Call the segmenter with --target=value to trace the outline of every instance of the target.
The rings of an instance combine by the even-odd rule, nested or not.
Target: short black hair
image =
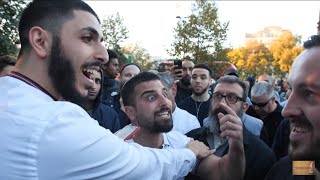
[[[119,59],[119,56],[114,50],[108,49],[107,50],[109,57],[109,61],[106,63],[109,64],[111,59]]]
[[[309,38],[308,40],[304,42],[303,46],[305,49],[309,49],[313,47],[317,47],[320,46],[320,35],[314,35],[310,37]]]
[[[135,88],[136,86],[144,82],[159,80],[160,82],[160,80],[159,76],[151,72],[142,72],[137,75],[133,77],[124,84],[121,93],[124,106],[133,106],[135,103],[135,93],[136,95]]]
[[[97,15],[91,7],[81,0],[35,0],[30,2],[27,6],[23,11],[20,18],[18,30],[19,30],[19,35],[21,47],[19,54],[20,57],[23,51],[30,48],[29,39],[29,32],[32,27],[38,26],[56,35],[60,35],[61,28],[66,21],[71,19],[74,17],[73,10],[81,10],[86,11],[90,13],[95,16],[100,24],[100,21]]]
[[[193,69],[198,68],[200,68],[208,70],[209,72],[210,78],[212,75],[212,69],[206,64],[196,64],[193,68]]]
[[[0,56],[0,72],[2,72],[5,67],[10,66],[14,66],[16,63],[16,59],[14,57],[6,55],[2,56]]]

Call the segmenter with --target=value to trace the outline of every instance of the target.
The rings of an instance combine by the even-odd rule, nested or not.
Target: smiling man
[[[284,117],[289,119],[291,132],[290,133],[289,155],[281,159],[273,168],[269,173],[268,180],[279,179],[291,180],[296,179],[320,179],[320,130],[320,70],[320,35],[315,35],[305,42],[304,45],[305,50],[297,57],[293,64],[288,77],[288,83],[292,91],[289,97],[287,104],[284,108],[282,113]],[[292,176],[292,160],[298,160],[315,161],[315,169],[309,169],[316,175],[304,176]]]
[[[85,110],[80,107],[86,100],[89,89],[93,86],[94,82],[90,77],[92,73],[99,71],[101,64],[105,64],[109,58],[103,43],[100,21],[96,14],[85,2],[78,0],[57,1],[47,0],[34,0],[28,4],[22,13],[19,25],[19,32],[21,47],[17,63],[13,71],[8,76],[0,78],[1,89],[0,102],[0,179],[43,179],[47,180],[66,179],[161,179],[165,178],[172,179],[186,174],[195,165],[196,156],[200,154],[199,148],[192,146],[177,150],[159,150],[143,147],[137,144],[129,145],[106,129],[99,126],[97,122],[91,118]],[[210,155],[210,150],[202,150],[201,154]],[[154,168],[158,171],[149,171]]]

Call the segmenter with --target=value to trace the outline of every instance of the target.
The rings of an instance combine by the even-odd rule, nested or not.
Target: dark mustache
[[[220,114],[220,112],[223,113],[224,115],[229,114],[225,111],[226,110],[220,107],[217,108],[213,110],[213,115],[217,116],[219,112]]]
[[[288,121],[289,119],[290,124],[294,124],[298,126],[307,127],[312,127],[312,126],[310,122],[307,118],[303,117],[297,117],[295,118],[288,118]]]

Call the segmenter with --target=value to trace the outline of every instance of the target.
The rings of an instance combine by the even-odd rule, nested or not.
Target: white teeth
[[[93,69],[83,69],[83,71],[85,71],[90,74],[97,74],[99,72],[97,70]]]
[[[170,115],[169,114],[169,112],[162,112],[157,115],[163,117]]]
[[[292,131],[298,133],[305,133],[309,130],[306,128],[300,127],[294,126]]]

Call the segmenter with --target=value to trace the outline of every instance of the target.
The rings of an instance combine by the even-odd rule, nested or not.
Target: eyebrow
[[[146,90],[148,91],[144,91],[140,96],[141,97],[143,97],[145,94],[157,92],[154,90]]]
[[[100,35],[96,29],[92,27],[85,27],[80,30],[84,31],[88,31],[98,37],[100,37]],[[103,37],[101,37],[100,42],[104,41]]]
[[[302,88],[309,88],[317,90],[320,90],[320,85],[312,83],[313,84],[308,84],[302,83],[304,84],[301,84],[297,87]],[[289,85],[288,83],[289,87],[292,87]]]

